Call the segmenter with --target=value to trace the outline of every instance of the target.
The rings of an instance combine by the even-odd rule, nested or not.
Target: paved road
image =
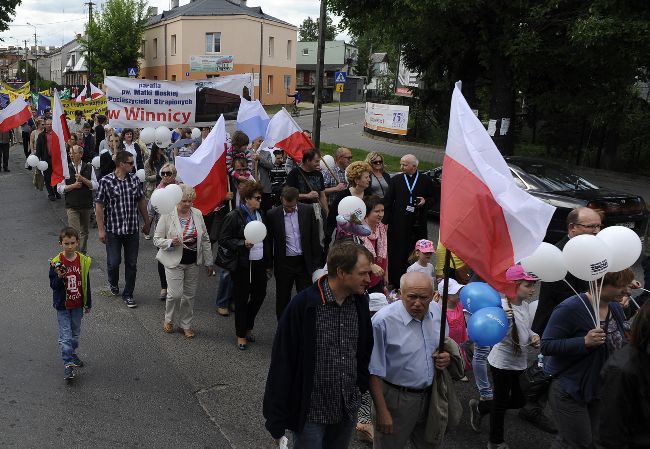
[[[64,386],[56,339],[56,322],[47,279],[48,259],[57,253],[57,234],[65,219],[62,201],[49,202],[45,194],[32,189],[29,173],[23,169],[19,147],[12,147],[10,161],[11,173],[0,173],[0,227],[3,231],[0,251],[6,257],[0,284],[3,312],[0,316],[0,328],[4,343],[0,349],[0,448],[89,447],[97,448],[168,447],[259,449],[272,446],[261,417],[261,402],[275,327],[274,308],[274,281],[269,283],[268,294],[256,326],[257,341],[246,353],[236,350],[233,317],[223,318],[216,315],[213,303],[216,290],[216,279],[202,276],[195,306],[196,339],[189,341],[177,333],[172,335],[162,333],[163,305],[158,299],[158,282],[154,259],[155,251],[150,241],[141,240],[135,297],[140,307],[132,310],[106,292],[105,253],[93,230],[89,243],[89,253],[94,259],[92,273],[94,307],[84,320],[79,354],[87,364],[73,386]],[[507,416],[508,439],[513,448],[543,449],[547,446],[550,438],[512,416]],[[481,436],[471,432],[465,416],[463,423],[448,436],[445,448],[485,448],[487,426]],[[473,384],[457,383],[464,406],[475,391]],[[352,448],[369,447],[355,441]],[[438,235],[432,222],[432,235]]]

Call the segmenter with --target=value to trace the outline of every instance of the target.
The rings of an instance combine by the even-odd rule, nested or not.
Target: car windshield
[[[581,190],[587,190],[598,189],[598,186],[575,174],[558,166],[537,163],[526,164],[523,168],[527,176],[538,186],[540,190],[552,192],[558,191]]]

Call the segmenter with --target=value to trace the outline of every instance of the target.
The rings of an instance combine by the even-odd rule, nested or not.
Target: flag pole
[[[445,255],[443,272],[444,276],[443,283],[443,292],[442,296],[440,328],[440,334],[438,348],[438,352],[444,351],[444,344],[447,319],[446,319],[448,303],[448,292],[451,258],[451,252],[447,249],[445,249]]]

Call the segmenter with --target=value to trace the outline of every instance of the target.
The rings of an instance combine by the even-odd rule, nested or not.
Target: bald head
[[[417,170],[418,165],[419,161],[414,155],[410,154],[405,154],[400,160],[400,168],[403,173],[410,175],[414,174]]]
[[[429,275],[419,272],[411,272],[403,275],[400,280],[400,297],[405,308],[410,315],[418,320],[422,320],[428,310],[430,302],[433,298],[433,280]]]
[[[568,233],[570,238],[580,235],[587,234],[595,235],[600,231],[602,223],[601,215],[596,210],[586,207],[579,207],[572,210],[567,217]]]
[[[343,169],[347,168],[350,164],[352,160],[352,153],[350,149],[343,147],[337,149],[335,154],[336,158],[336,163],[339,167]]]

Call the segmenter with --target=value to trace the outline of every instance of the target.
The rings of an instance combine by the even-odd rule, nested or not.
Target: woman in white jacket
[[[191,207],[196,194],[193,188],[184,184],[180,184],[184,196],[171,213],[161,216],[156,227],[154,238],[154,245],[159,248],[156,258],[163,264],[168,286],[167,291],[165,317],[163,329],[168,333],[173,332],[175,323],[180,327],[187,338],[191,338],[195,335],[191,325],[193,314],[193,300],[197,289],[199,265],[205,265],[209,275],[214,275],[214,270],[210,239],[200,210]]]

